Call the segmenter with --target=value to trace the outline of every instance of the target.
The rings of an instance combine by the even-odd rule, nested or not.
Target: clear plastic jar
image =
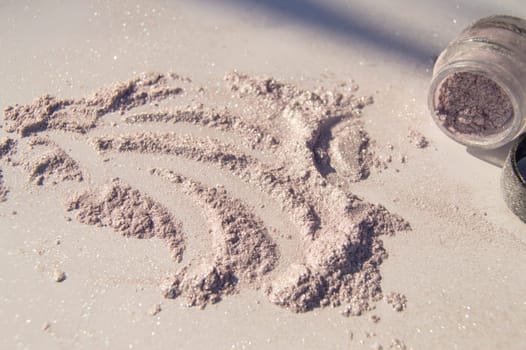
[[[435,64],[428,99],[429,108],[436,123],[451,138],[464,145],[485,148],[496,148],[510,142],[526,130],[526,20],[508,16],[492,16],[477,21],[463,31],[440,55]]]

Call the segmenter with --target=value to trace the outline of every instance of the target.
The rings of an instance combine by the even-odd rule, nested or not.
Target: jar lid
[[[526,222],[526,134],[524,134],[516,140],[511,148],[507,158],[504,164],[501,181],[503,197],[510,210],[524,222]]]

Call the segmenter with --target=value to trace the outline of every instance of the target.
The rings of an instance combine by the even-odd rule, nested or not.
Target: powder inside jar
[[[438,103],[436,106],[437,113],[445,128],[453,132],[481,136],[486,136],[498,133],[504,129],[512,119],[513,115],[513,107],[510,99],[502,87],[492,80],[478,74],[465,72],[451,74],[441,85],[439,90]]]

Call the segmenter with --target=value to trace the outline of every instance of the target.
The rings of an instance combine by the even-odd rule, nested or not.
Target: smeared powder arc
[[[104,227],[110,227],[123,236],[144,239],[155,237],[165,240],[170,248],[174,259],[177,261],[181,260],[184,247],[181,226],[164,207],[150,198],[118,179],[114,179],[109,185],[98,188],[89,189],[67,200],[67,210],[76,212],[76,218],[82,223]]]
[[[4,182],[3,173],[1,168],[0,171],[0,202],[3,202],[7,200],[7,196],[9,191]]]
[[[10,156],[16,152],[16,148],[17,144],[15,140],[11,138],[3,138],[0,142],[0,160],[5,159],[9,162]],[[0,202],[5,202],[8,197],[9,189],[5,183],[2,169],[0,167]]]
[[[384,298],[379,267],[387,255],[380,237],[411,229],[408,223],[382,206],[369,203],[350,192],[353,182],[363,181],[378,168],[373,144],[360,118],[363,109],[374,101],[369,97],[356,97],[354,88],[345,84],[333,88],[305,89],[268,77],[255,77],[234,72],[225,75],[225,84],[211,91],[175,74],[150,74],[97,91],[90,98],[62,99],[46,95],[29,105],[8,107],[5,112],[6,129],[28,150],[12,155],[20,158],[11,165],[21,164],[32,182],[43,185],[48,177],[58,186],[65,181],[77,187],[78,193],[65,200],[66,206],[81,223],[110,228],[121,235],[139,238],[159,238],[167,242],[174,259],[174,274],[164,286],[163,294],[169,298],[183,298],[188,306],[204,307],[244,288],[260,289],[271,302],[295,312],[305,312],[319,307],[343,305],[342,314],[357,315],[374,308],[374,303]],[[276,270],[283,255],[276,235],[249,204],[237,198],[236,190],[228,191],[220,185],[204,184],[173,169],[152,167],[143,175],[159,179],[195,203],[205,214],[212,250],[189,261],[184,260],[186,246],[184,224],[151,194],[142,192],[120,179],[109,179],[104,183],[93,184],[85,182],[86,170],[70,154],[52,141],[52,130],[72,134],[90,144],[106,163],[119,155],[168,156],[198,163],[210,170],[225,172],[273,201],[291,220],[301,252],[289,266]],[[171,131],[170,125],[182,124],[232,135],[241,142],[231,143],[211,137],[202,137]],[[114,112],[120,113],[123,131],[92,135],[105,125],[103,120]],[[399,312],[406,307],[406,298],[395,292],[384,297]],[[227,101],[224,107],[207,101],[221,94]],[[125,127],[141,125],[141,132],[128,132]],[[164,124],[163,132],[149,126]],[[178,102],[182,96],[186,102]]]

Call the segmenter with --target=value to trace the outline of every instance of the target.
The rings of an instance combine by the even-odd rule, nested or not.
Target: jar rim
[[[506,15],[494,15],[488,17],[482,18],[474,22],[464,30],[464,32],[468,31],[473,28],[478,27],[491,27],[503,29],[508,30],[512,32],[526,36],[526,20],[522,18],[514,16]]]

